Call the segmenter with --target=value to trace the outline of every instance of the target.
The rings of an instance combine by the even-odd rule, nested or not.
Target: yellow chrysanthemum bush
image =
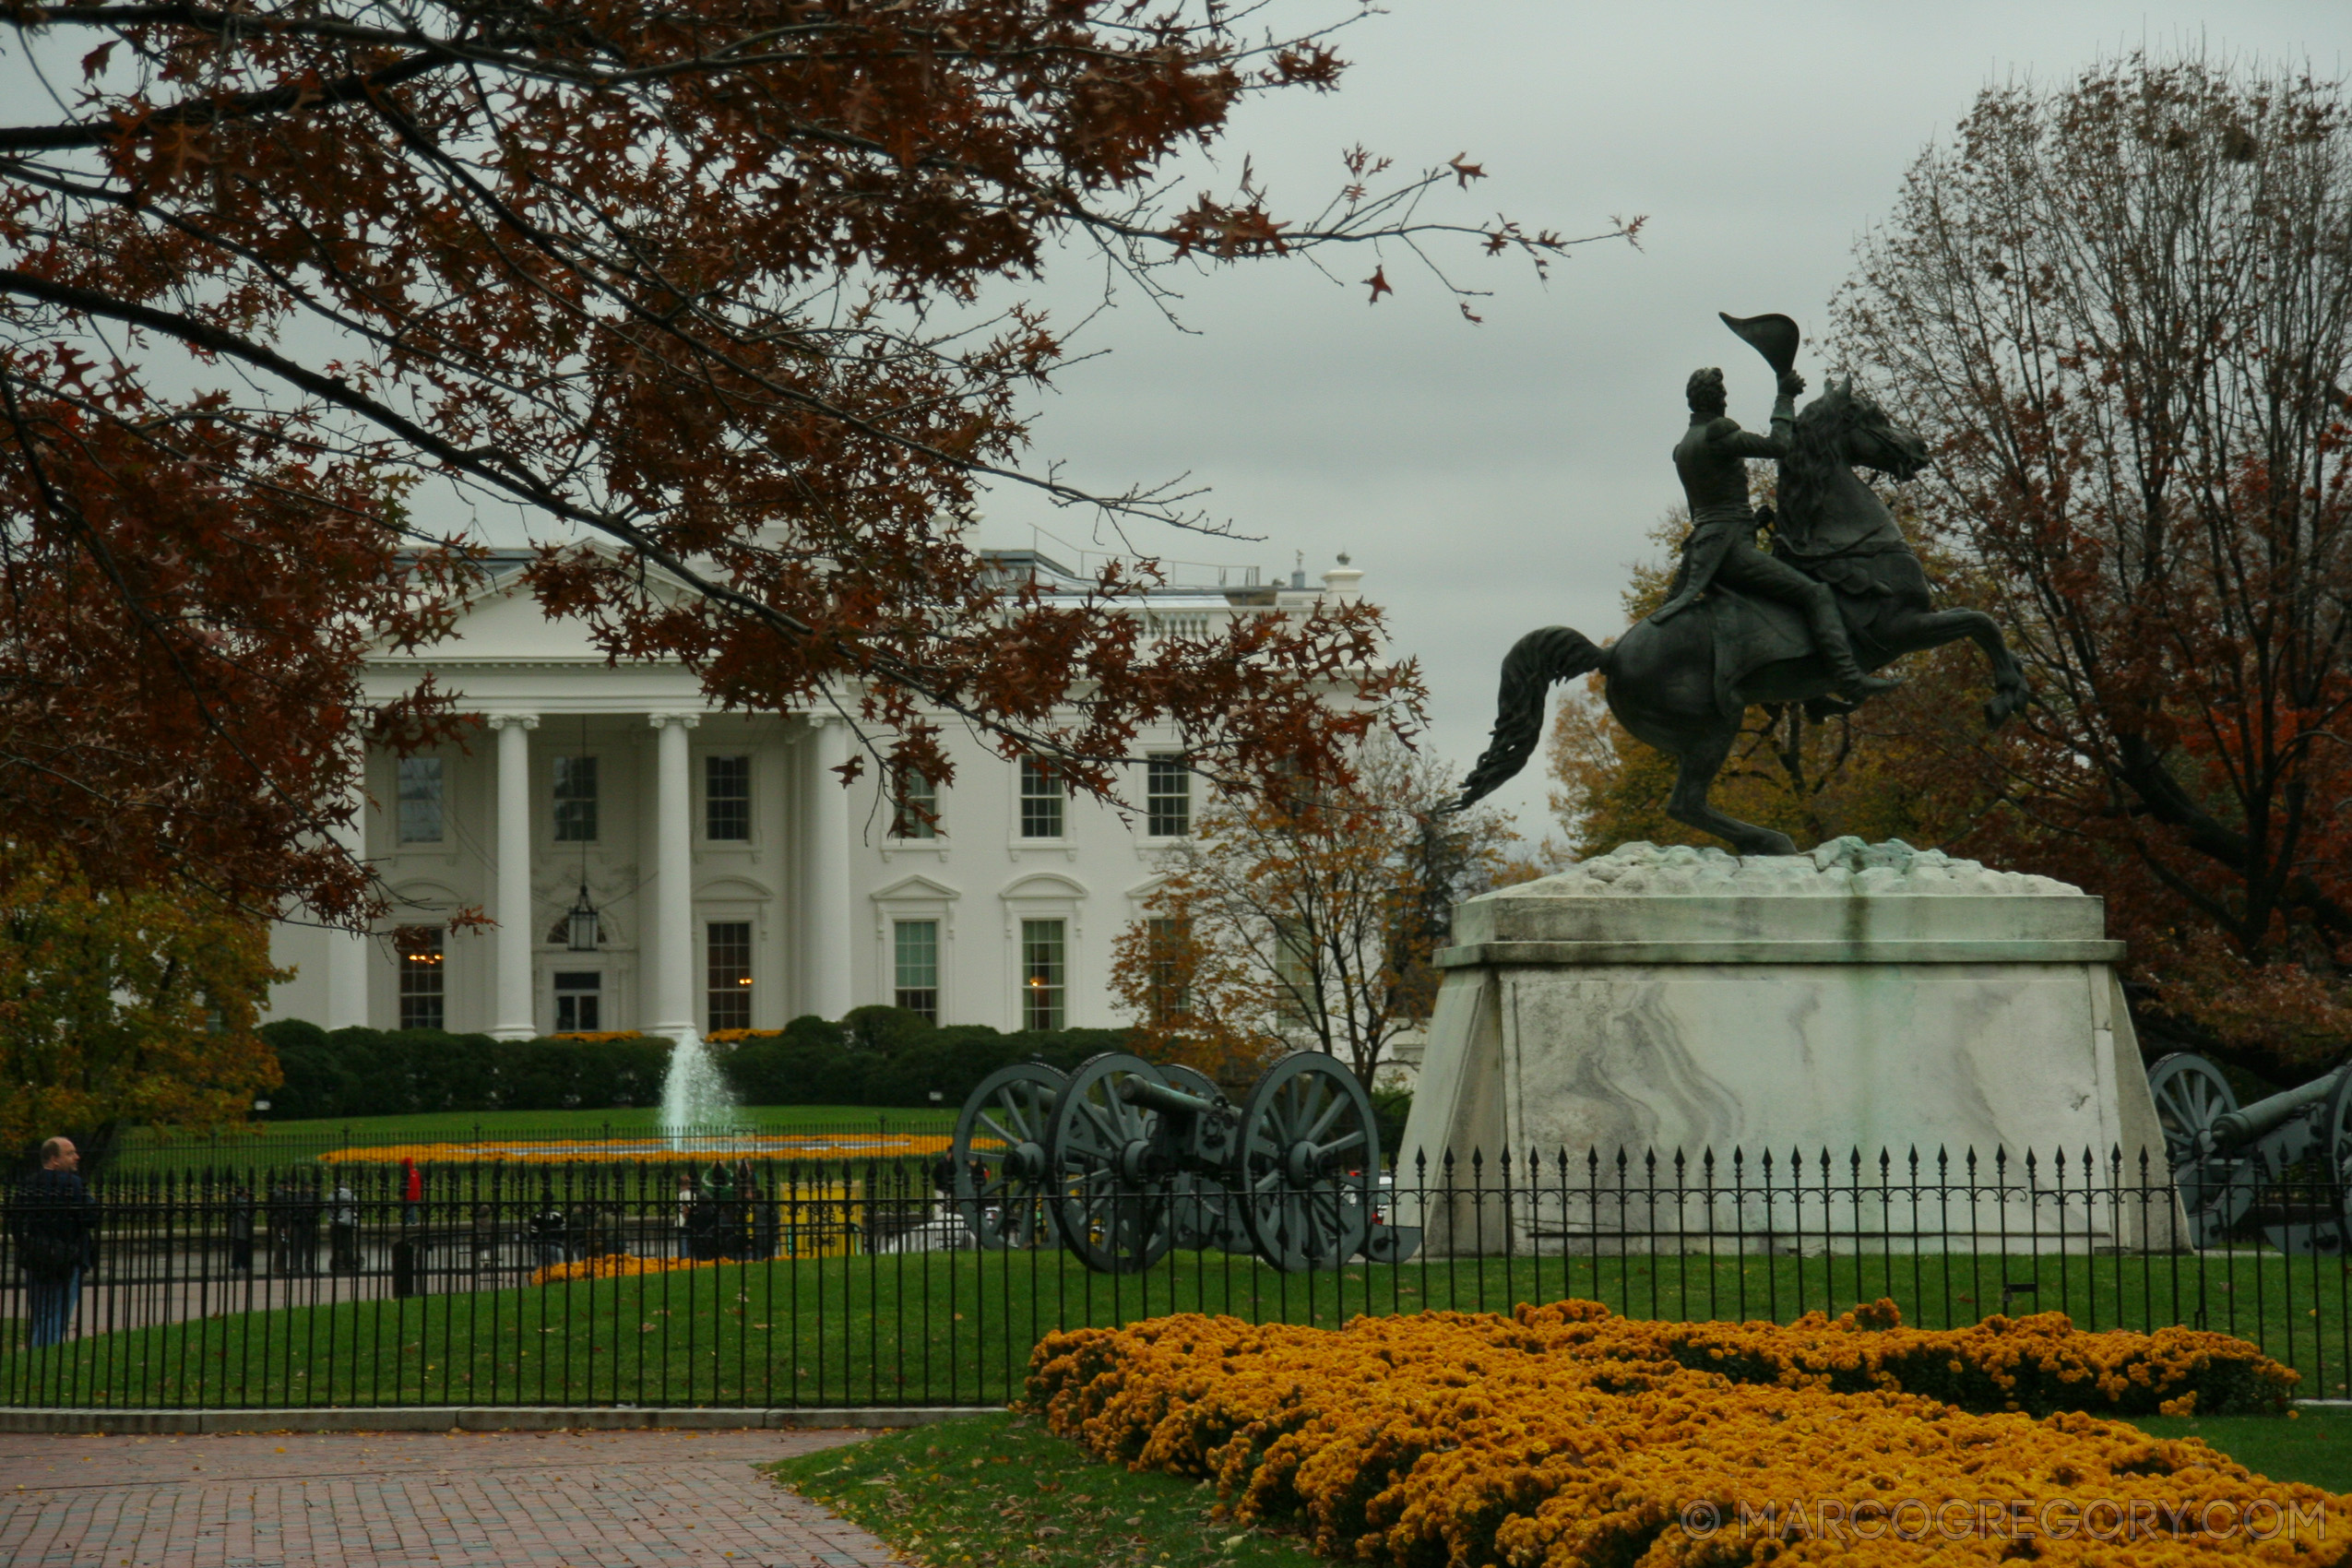
[[[531,1273],[528,1282],[535,1286],[659,1274],[719,1266],[722,1260],[705,1260],[679,1257],[650,1257],[623,1253],[612,1253],[541,1266]]]
[[[1967,1409],[1897,1387],[1903,1371],[1924,1365],[1930,1339],[2007,1404],[2016,1390],[2069,1390],[2107,1408],[2160,1385],[2202,1393],[2198,1376],[2257,1353],[2221,1337],[2076,1334],[2057,1313],[1931,1336],[1869,1327],[1872,1315],[1793,1324],[1668,1324],[1617,1319],[1595,1303],[1572,1301],[1497,1313],[1360,1318],[1338,1332],[1192,1315],[1051,1335],[1034,1353],[1025,1404],[1107,1460],[1213,1479],[1241,1518],[1301,1526],[1323,1553],[1399,1568],[1577,1568],[1589,1564],[1918,1561],[1924,1545],[1961,1562],[2018,1556],[2022,1531],[2041,1561],[2135,1562],[2193,1562],[2225,1550],[2313,1565],[2345,1561],[2352,1523],[2317,1489],[2263,1480],[2196,1441],[2168,1441],[2083,1413]],[[2294,1375],[2274,1364],[2241,1374],[2243,1386],[2284,1390]]]
[[[1842,1392],[1879,1390],[1930,1395],[1971,1410],[2105,1411],[2118,1415],[2268,1412],[2283,1408],[2299,1374],[2232,1336],[2178,1327],[2085,1332],[2057,1312],[2015,1318],[1994,1315],[1973,1326],[1946,1330],[1906,1328],[1894,1301],[1882,1300],[1832,1320],[1815,1312],[1785,1327],[1768,1323],[1670,1322],[1615,1317],[1595,1302],[1571,1301],[1516,1310],[1503,1341],[1540,1351],[1672,1362],[1746,1383],[1773,1383]]]

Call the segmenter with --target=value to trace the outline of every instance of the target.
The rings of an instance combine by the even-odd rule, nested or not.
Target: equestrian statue
[[[1735,745],[1748,705],[1802,703],[1816,715],[1847,711],[1900,681],[1870,673],[1903,655],[1968,638],[1984,650],[1994,689],[1984,716],[1995,727],[2024,707],[2029,689],[1995,622],[1978,611],[1933,608],[1925,576],[1889,509],[1853,471],[1859,466],[1906,482],[1928,465],[1925,440],[1895,425],[1863,391],[1834,380],[1800,413],[1794,402],[1807,384],[1793,369],[1800,334],[1787,315],[1724,316],[1725,324],[1763,355],[1778,377],[1768,436],[1746,431],[1728,416],[1721,370],[1696,371],[1685,389],[1692,422],[1672,451],[1693,522],[1666,604],[1605,648],[1569,627],[1546,627],[1524,636],[1504,659],[1493,735],[1465,785],[1464,807],[1487,795],[1522,770],[1540,738],[1549,688],[1557,682],[1599,671],[1612,714],[1632,735],[1678,760],[1667,813],[1678,822],[1725,839],[1741,855],[1792,855],[1796,845],[1784,834],[1732,818],[1708,803],[1709,788]],[[1755,457],[1779,461],[1778,510],[1750,506],[1746,463]],[[1774,542],[1768,554],[1755,541],[1768,528]]]

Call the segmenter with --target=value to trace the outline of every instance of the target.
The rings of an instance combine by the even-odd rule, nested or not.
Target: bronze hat
[[[1800,341],[1800,333],[1798,324],[1788,315],[1773,314],[1740,318],[1719,312],[1720,319],[1736,334],[1756,350],[1779,375],[1793,370],[1796,354]]]

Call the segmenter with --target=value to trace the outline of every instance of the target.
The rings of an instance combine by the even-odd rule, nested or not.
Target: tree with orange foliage
[[[767,712],[833,704],[857,719],[885,766],[949,780],[937,727],[961,721],[1107,795],[1144,728],[1175,728],[1205,769],[1235,780],[1267,755],[1324,774],[1362,733],[1411,718],[1413,670],[1374,666],[1378,612],[1335,604],[1304,620],[1240,617],[1218,638],[1146,640],[1134,606],[1151,566],[1107,565],[1084,605],[1050,605],[992,576],[969,539],[983,482],[1027,484],[1120,527],[1209,527],[1173,486],[1090,493],[1024,460],[1023,399],[1047,384],[1064,342],[1016,293],[1063,244],[1087,245],[1155,300],[1160,267],[1283,257],[1454,235],[1541,267],[1576,242],[1511,224],[1445,222],[1423,200],[1482,173],[1463,157],[1407,178],[1350,152],[1332,203],[1303,223],[1273,212],[1244,165],[1236,191],[1171,199],[1170,160],[1217,142],[1236,107],[1260,93],[1331,89],[1343,68],[1325,28],[1259,34],[1265,13],[1197,0],[862,0],[519,7],[97,4],[9,6],[18,42],[55,98],[20,97],[0,139],[0,781],[14,831],[75,848],[94,879],[194,878],[240,904],[362,923],[379,901],[324,835],[353,812],[357,728],[405,747],[452,733],[457,718],[441,693],[366,707],[356,677],[364,641],[430,642],[473,565],[455,532],[417,519],[486,508],[521,516],[548,544],[527,575],[549,612],[582,617],[610,656],[683,659],[719,702]],[[689,596],[655,595],[655,569]]]
[[[2111,926],[2131,943],[2135,1013],[2150,1044],[2192,1044],[2291,1081],[2341,1053],[2352,1024],[2346,986],[2352,927],[2352,124],[2340,81],[2140,54],[2095,65],[2064,88],[2015,85],[1984,91],[1951,144],[1924,153],[1835,307],[1838,347],[1903,423],[1943,438],[1923,502],[1942,537],[1978,568],[2040,697],[2022,726],[1950,758],[2007,803],[1969,843],[1973,855],[2066,878],[2108,897]]]
[[[1449,929],[1453,904],[1493,885],[1503,870],[1503,845],[1516,836],[1497,810],[1451,811],[1459,775],[1447,765],[1379,735],[1355,749],[1345,783],[1318,787],[1293,778],[1288,788],[1225,797],[1205,814],[1193,837],[1163,855],[1160,883],[1115,944],[1111,991],[1136,1020],[1138,1048],[1160,1059],[1190,1063],[1227,1084],[1245,1084],[1275,1058],[1297,1049],[1320,1050],[1347,1062],[1368,1088],[1396,1042],[1428,1018],[1440,977],[1431,961]]]
[[[56,1133],[93,1135],[115,1123],[213,1125],[244,1121],[254,1097],[279,1082],[277,1059],[256,1032],[257,1009],[270,983],[288,977],[269,964],[267,934],[256,921],[185,892],[121,892],[94,888],[65,856],[0,844],[0,1148],[16,1149]]]

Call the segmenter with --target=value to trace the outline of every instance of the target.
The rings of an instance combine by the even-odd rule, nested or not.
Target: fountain
[[[688,1032],[673,1045],[664,1080],[660,1113],[660,1129],[672,1148],[683,1147],[689,1134],[727,1125],[734,1121],[735,1104],[707,1046],[697,1032]]]

